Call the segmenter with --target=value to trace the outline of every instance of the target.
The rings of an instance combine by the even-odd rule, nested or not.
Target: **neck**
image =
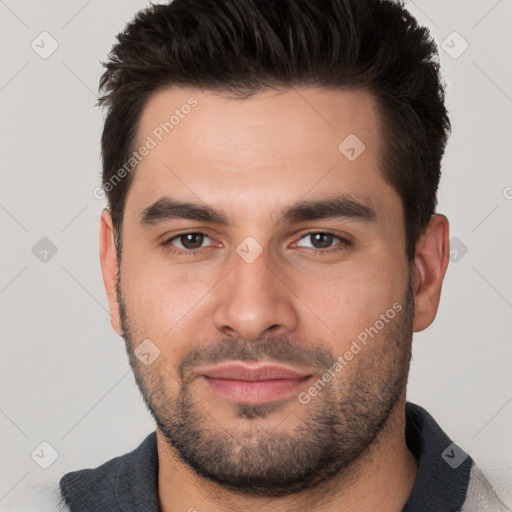
[[[275,498],[247,495],[228,490],[195,474],[192,469],[182,462],[168,444],[160,430],[156,429],[159,461],[159,471],[158,480],[160,505],[162,512],[197,511],[221,512],[226,510],[235,511],[259,512],[263,509],[277,512],[306,510],[311,509],[320,512],[358,511],[377,510],[384,512],[401,512],[413,488],[417,472],[417,461],[408,449],[405,438],[405,396],[394,408],[383,429],[366,452],[362,455],[340,474],[318,486],[293,495]]]

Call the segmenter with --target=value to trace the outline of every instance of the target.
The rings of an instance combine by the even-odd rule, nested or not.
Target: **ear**
[[[414,332],[418,332],[428,327],[434,320],[439,306],[441,290],[443,281],[449,261],[449,223],[447,218],[440,214],[434,214],[431,219],[424,233],[420,238],[417,244],[413,270],[413,286],[415,310],[413,328]]]
[[[117,334],[122,335],[123,331],[121,326],[119,306],[116,289],[118,268],[114,238],[114,231],[113,224],[110,212],[106,209],[104,209],[101,216],[100,223],[99,239],[100,253],[100,260],[103,280],[107,295],[109,306],[111,320],[111,324]]]

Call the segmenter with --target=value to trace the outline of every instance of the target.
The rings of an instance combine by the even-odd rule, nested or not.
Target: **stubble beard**
[[[264,404],[233,404],[233,421],[217,419],[194,395],[187,371],[197,360],[215,362],[225,360],[307,362],[319,367],[319,377],[336,362],[335,356],[322,347],[304,348],[286,339],[270,337],[258,342],[247,343],[240,339],[228,338],[223,343],[202,348],[194,347],[177,366],[177,372],[173,373],[156,362],[145,368],[134,355],[134,348],[138,343],[130,328],[129,315],[118,283],[118,295],[126,348],[132,369],[145,403],[169,446],[196,474],[227,489],[249,495],[276,497],[297,493],[328,481],[348,468],[375,443],[405,391],[411,356],[412,324],[414,304],[410,285],[404,298],[402,312],[362,349],[347,366],[306,405],[299,405],[300,416],[293,428],[286,431],[286,410],[281,424],[271,429],[264,420],[268,415],[277,414],[285,405],[279,402]],[[179,380],[178,394],[168,391],[172,379]]]

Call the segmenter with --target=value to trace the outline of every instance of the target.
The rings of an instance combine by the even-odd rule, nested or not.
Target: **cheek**
[[[132,256],[123,260],[121,288],[129,316],[130,326],[138,338],[148,338],[156,341],[162,351],[169,355],[175,352],[179,352],[190,337],[197,337],[197,332],[191,332],[191,328],[197,329],[202,322],[197,319],[202,310],[201,298],[205,297],[212,286],[208,279],[200,279],[196,273],[187,272],[177,267],[172,268],[165,267],[160,264],[153,265],[147,260],[138,260]]]
[[[335,348],[336,353],[344,350],[359,333],[372,326],[396,304],[402,305],[407,285],[407,276],[404,268],[397,264],[377,265],[373,262],[366,265],[357,265],[332,274],[329,278],[304,281],[296,288],[297,294],[304,301],[303,314],[311,318],[311,328],[317,328],[317,335],[325,336],[326,341]]]

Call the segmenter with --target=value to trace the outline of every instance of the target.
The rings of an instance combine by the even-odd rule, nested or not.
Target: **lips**
[[[305,382],[311,378],[311,374],[304,373],[290,368],[277,365],[251,365],[239,363],[235,364],[231,363],[205,369],[200,372],[200,376],[210,390],[232,401],[251,404],[270,402],[284,397],[299,389]]]
[[[258,367],[254,367],[236,364],[229,364],[231,365],[218,366],[202,372],[204,376],[216,379],[235,380],[255,382],[260,381],[280,379],[295,379],[304,377],[306,375],[288,368],[274,365],[267,365]]]

